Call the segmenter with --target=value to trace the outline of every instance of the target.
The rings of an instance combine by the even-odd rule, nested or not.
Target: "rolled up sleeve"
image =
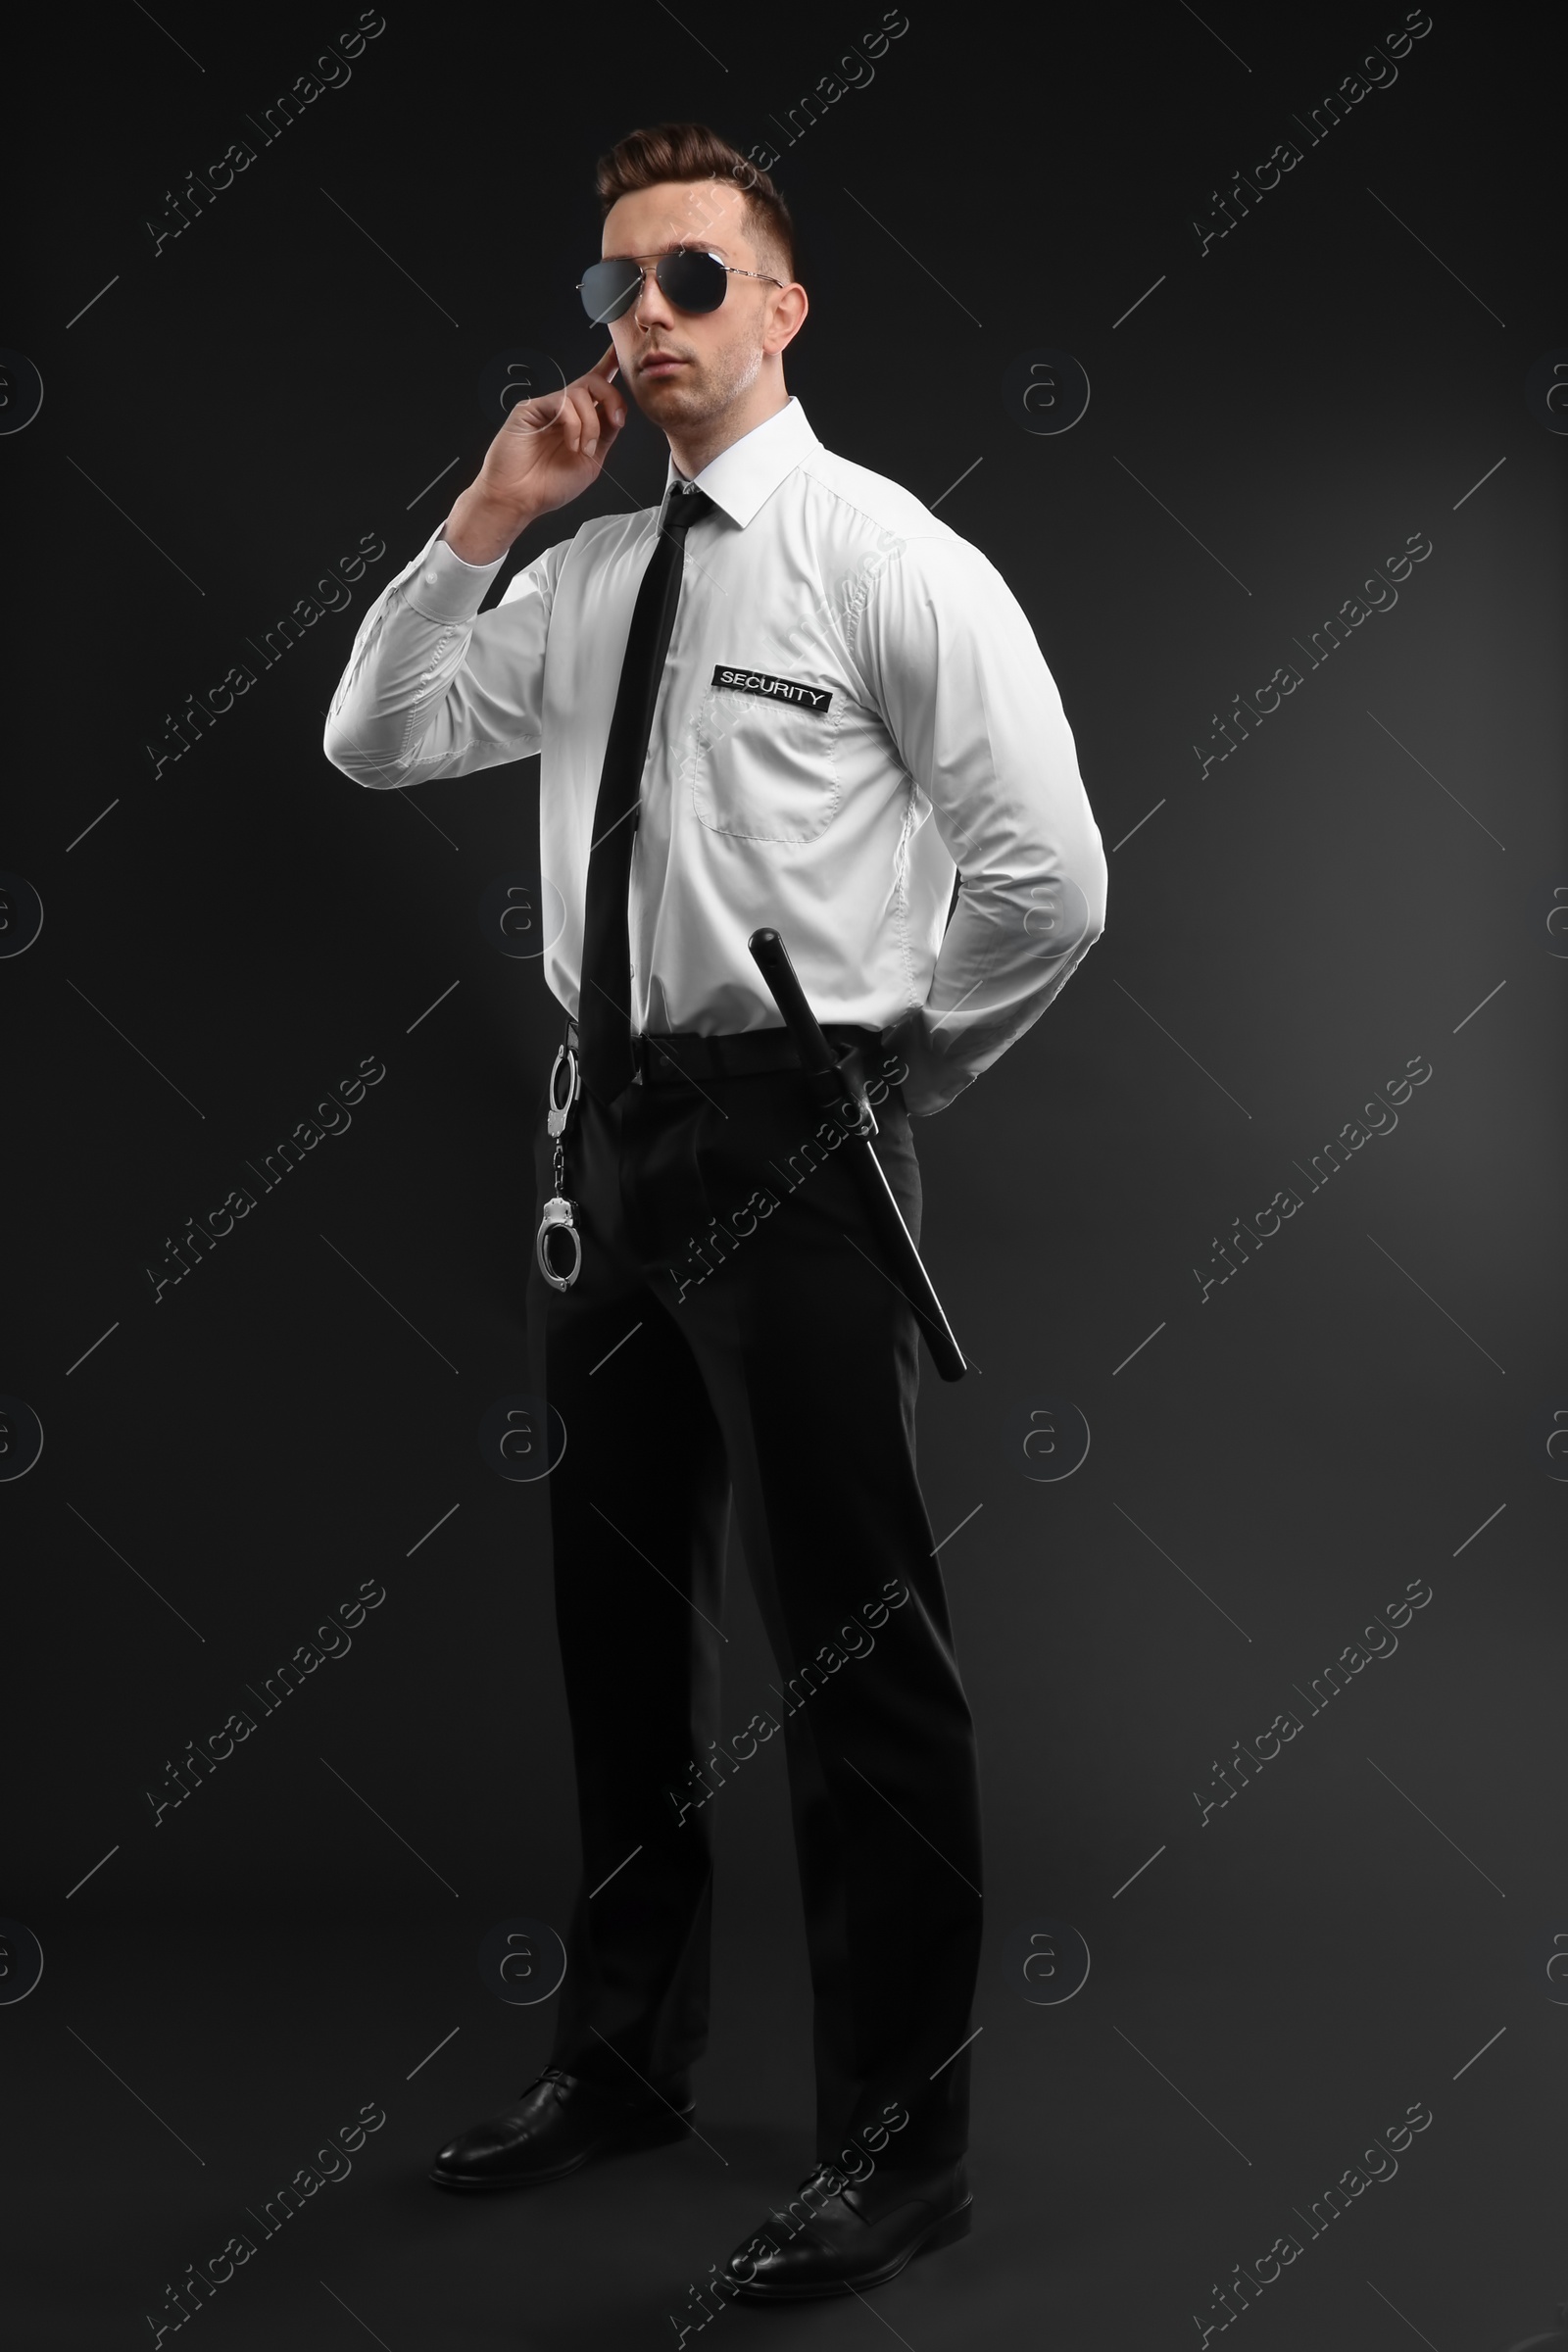
[[[1108,868],[1059,695],[1023,611],[991,563],[965,540],[911,536],[881,572],[868,599],[862,634],[862,663],[901,760],[927,802],[941,841],[961,875],[960,895],[942,941],[925,1003],[889,1027],[885,1038],[910,1065],[904,1093],[910,1112],[929,1114],[944,1107],[1039,1018],[1104,928]]]
[[[364,619],[328,712],[322,748],[331,763],[368,789],[403,788],[436,777],[464,774],[529,756],[540,750],[545,652],[556,583],[569,541],[547,551],[512,582],[501,605],[482,616],[478,607],[502,564],[472,565],[457,556],[438,533],[384,592]]]

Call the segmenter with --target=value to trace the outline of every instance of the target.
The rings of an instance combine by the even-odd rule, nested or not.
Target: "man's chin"
[[[667,417],[689,418],[703,415],[707,407],[700,376],[687,365],[670,373],[656,375],[637,375],[634,388],[639,407],[651,417],[661,421]]]

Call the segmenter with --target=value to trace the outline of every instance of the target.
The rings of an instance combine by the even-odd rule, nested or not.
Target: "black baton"
[[[940,1377],[952,1383],[962,1377],[967,1365],[870,1142],[878,1129],[863,1084],[853,1066],[855,1048],[838,1054],[823,1033],[806,998],[783,941],[774,930],[763,928],[750,935],[748,947],[768,988],[818,1103],[845,1135],[849,1155],[858,1172],[886,1272],[913,1309]]]

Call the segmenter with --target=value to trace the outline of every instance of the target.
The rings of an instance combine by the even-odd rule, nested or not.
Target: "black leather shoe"
[[[780,2302],[863,2289],[891,2280],[915,2254],[951,2244],[970,2231],[972,2200],[962,2161],[925,2170],[879,2171],[858,2185],[833,2167],[821,2164],[804,2183],[786,2213],[773,2213],[755,2236],[731,2256],[721,2282],[730,2291],[753,2301]]]
[[[441,2149],[427,2178],[437,2185],[458,2191],[489,2191],[521,2188],[558,2180],[598,2159],[682,2138],[695,2106],[682,2083],[666,2105],[644,2095],[636,2103],[557,2068],[549,2068],[523,2092],[517,2109],[479,2123]]]

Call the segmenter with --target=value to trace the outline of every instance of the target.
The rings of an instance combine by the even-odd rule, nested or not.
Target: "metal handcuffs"
[[[566,1292],[579,1276],[582,1260],[581,1238],[574,1222],[578,1204],[564,1197],[564,1134],[570,1112],[582,1088],[577,1054],[569,1045],[559,1046],[550,1075],[547,1127],[554,1144],[554,1194],[545,1203],[536,1238],[536,1257],[543,1277],[556,1291]],[[571,1245],[572,1258],[568,1272],[557,1273],[550,1260],[550,1243],[554,1235],[563,1234]],[[564,1101],[558,1101],[558,1080],[564,1062],[566,1066],[566,1089]]]

